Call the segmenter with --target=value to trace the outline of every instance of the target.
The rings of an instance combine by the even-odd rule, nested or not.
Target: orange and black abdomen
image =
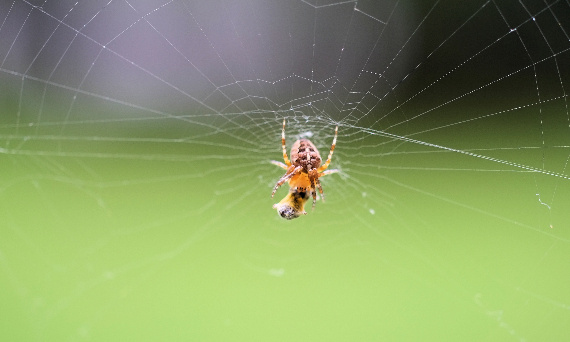
[[[302,166],[304,171],[307,172],[312,169],[317,169],[320,165],[322,160],[318,151],[314,144],[308,139],[302,139],[295,141],[290,152],[291,159],[291,163],[296,166]]]

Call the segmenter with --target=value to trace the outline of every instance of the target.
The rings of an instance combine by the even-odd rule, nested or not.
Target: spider
[[[335,133],[328,157],[325,163],[321,165],[322,159],[315,145],[309,139],[300,139],[294,142],[290,152],[291,162],[287,155],[285,139],[285,126],[286,122],[284,118],[282,130],[282,146],[284,163],[277,161],[271,161],[271,163],[285,169],[286,173],[279,179],[274,188],[272,194],[272,198],[280,186],[288,180],[290,188],[288,195],[279,202],[273,206],[281,217],[289,220],[307,214],[304,210],[304,205],[312,194],[313,201],[313,210],[316,203],[316,189],[318,189],[324,202],[324,193],[319,178],[329,174],[339,172],[339,170],[326,170],[330,163],[335,148],[338,129],[337,125],[335,129]]]

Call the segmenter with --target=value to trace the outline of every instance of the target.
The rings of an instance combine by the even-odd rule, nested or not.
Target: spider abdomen
[[[320,165],[322,160],[320,155],[316,147],[310,140],[306,139],[301,139],[294,142],[292,147],[290,155],[291,155],[291,164],[297,166],[301,166],[305,172],[308,172],[309,170],[318,168]]]

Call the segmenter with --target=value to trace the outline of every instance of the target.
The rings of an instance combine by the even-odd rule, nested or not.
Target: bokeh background
[[[570,183],[568,165],[570,154],[570,4],[565,0],[479,1],[335,1],[331,0],[243,1],[37,1],[16,0],[0,2],[0,323],[0,337],[5,341],[124,340],[257,341],[408,341],[561,341],[567,339],[570,314]],[[270,191],[283,172],[269,162],[281,159],[281,124],[286,118],[288,146],[296,139],[308,136],[326,156],[337,124],[340,130],[331,166],[341,172],[322,179],[325,196],[308,215],[292,221],[282,220],[271,207],[288,192],[285,185],[272,200]]]

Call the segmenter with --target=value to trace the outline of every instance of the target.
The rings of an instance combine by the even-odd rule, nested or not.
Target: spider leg
[[[284,161],[287,166],[291,166],[291,163],[287,155],[286,147],[285,132],[285,127],[286,121],[284,118],[283,122],[282,131],[282,145],[283,157]]]
[[[329,170],[323,171],[319,173],[319,177],[321,177],[331,174],[335,173],[339,173],[341,171],[337,169],[333,169]]]
[[[335,131],[335,133],[332,145],[327,159],[325,163],[321,166],[318,169],[319,172],[326,170],[330,163],[336,144],[338,130],[338,126],[336,126]]]
[[[312,207],[313,211],[316,205],[316,191],[314,190],[314,186],[312,186],[312,194],[313,200]]]
[[[280,167],[286,170],[288,169],[288,166],[285,164],[281,162],[272,160],[271,162],[272,164]]]
[[[316,184],[316,186],[319,191],[323,202],[325,201],[324,193],[322,187],[322,186],[318,178],[317,178],[315,182]]]
[[[285,174],[279,180],[276,184],[274,188],[272,193],[272,197],[274,197],[274,195],[278,188],[284,183],[300,171],[303,170],[301,166],[296,167],[292,166],[290,166]]]
[[[313,200],[312,209],[314,209],[316,204],[316,195],[315,184],[319,184],[320,187],[320,183],[318,183],[318,178],[319,176],[317,172],[317,169],[311,169],[308,173]],[[322,189],[321,192],[322,194]]]

